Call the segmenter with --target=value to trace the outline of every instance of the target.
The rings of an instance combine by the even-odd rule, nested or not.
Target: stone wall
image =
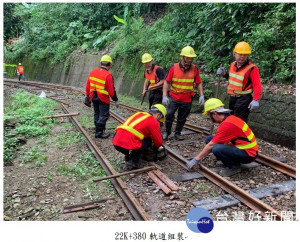
[[[269,93],[262,93],[260,103],[260,107],[256,110],[250,113],[248,120],[248,124],[251,128],[256,136],[257,137],[265,140],[272,143],[288,147],[292,149],[296,149],[296,99],[294,96],[286,95],[277,95]],[[219,94],[220,93],[219,97],[224,103],[226,108],[228,108],[229,101],[229,97],[227,94],[227,81],[225,84],[223,80],[222,88],[221,86]],[[203,88],[210,88],[215,94],[215,85],[210,84],[206,84]]]
[[[290,148],[295,149],[296,121],[296,98],[292,96],[278,95],[263,93],[259,109],[249,115],[249,119],[248,123],[257,137],[275,144],[279,144]],[[51,83],[59,83],[65,85],[76,86],[84,89],[88,75],[92,69],[99,67],[99,60],[101,55],[106,53],[100,53],[96,55],[87,54],[83,55],[72,55],[67,59],[65,63],[58,64],[51,68],[47,62],[34,63],[29,59],[22,60],[25,70],[25,75],[28,80],[39,81]],[[121,94],[141,98],[141,92],[143,85],[143,66],[137,62],[137,76],[133,79],[128,77],[123,67],[123,60],[115,60],[111,69],[114,79],[116,91]],[[228,96],[226,93],[226,83],[223,82],[220,92],[219,98],[224,102],[226,107],[228,107]],[[215,91],[215,86],[211,84],[205,84],[204,88],[209,88]],[[196,109],[200,106],[195,101],[193,112],[201,112]]]

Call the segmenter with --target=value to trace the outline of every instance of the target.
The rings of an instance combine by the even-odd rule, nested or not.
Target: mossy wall
[[[295,149],[296,145],[295,137],[296,135],[296,98],[292,96],[263,93],[259,109],[250,114],[248,123],[251,128],[257,137],[268,141],[272,143]],[[89,54],[79,55],[72,54],[65,63],[57,64],[52,67],[46,61],[35,63],[29,59],[21,60],[25,69],[25,75],[27,80],[40,81],[50,83],[57,83],[65,85],[75,86],[84,89],[87,78],[91,70],[99,67],[99,62],[100,56],[104,53],[99,53],[96,55]],[[130,78],[123,66],[125,60],[115,60],[111,69],[114,80],[115,88],[117,92],[123,95],[134,96],[140,100],[143,86],[143,76],[144,68],[140,63],[136,63],[136,78]],[[227,108],[229,99],[227,94],[225,84],[220,88],[219,97],[223,102]],[[200,112],[199,105],[195,100],[193,107],[193,112]],[[215,86],[210,84],[205,84],[204,88],[212,89],[215,93]]]

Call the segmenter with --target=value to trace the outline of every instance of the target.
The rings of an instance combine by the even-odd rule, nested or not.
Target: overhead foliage
[[[80,49],[90,51],[97,51],[114,43],[111,55],[115,58],[125,59],[125,69],[132,76],[137,76],[137,65],[141,66],[140,59],[143,53],[148,52],[153,56],[155,61],[167,69],[175,62],[179,61],[179,54],[184,45],[192,45],[198,56],[193,62],[200,65],[202,72],[214,74],[220,63],[227,68],[232,60],[232,51],[236,43],[240,41],[248,41],[252,51],[250,58],[259,68],[263,81],[271,80],[275,82],[290,83],[295,83],[296,3],[134,3],[4,3],[4,37],[6,42],[13,38],[19,38],[18,42],[5,44],[5,59],[10,60],[21,59],[25,56],[30,56],[35,60],[46,59],[53,63],[64,62],[68,55],[75,50]],[[142,19],[148,14],[154,16],[161,11],[165,12],[164,16],[153,25],[146,25]]]

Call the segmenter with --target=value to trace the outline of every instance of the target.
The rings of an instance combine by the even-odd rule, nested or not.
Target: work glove
[[[89,95],[85,96],[84,103],[86,106],[91,107],[91,102],[89,96],[87,96]]]
[[[118,108],[119,108],[120,103],[119,103],[118,99],[116,102],[115,100],[115,107]]]
[[[188,169],[189,170],[201,160],[196,160],[198,159],[194,158],[190,161],[185,163],[187,164],[186,165]]]
[[[217,73],[215,74],[219,75],[222,75],[222,77],[225,73],[225,71],[224,67],[221,67],[217,69]]]
[[[170,101],[169,100],[167,96],[163,96],[162,104],[165,106],[168,106]]]
[[[259,106],[259,101],[257,100],[253,100],[249,105],[248,107],[250,110],[251,111],[257,109]]]
[[[200,96],[199,99],[199,103],[200,105],[204,105],[205,101],[205,100],[204,96]]]

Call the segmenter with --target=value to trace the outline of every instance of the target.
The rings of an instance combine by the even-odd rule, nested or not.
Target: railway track
[[[258,162],[264,165],[271,167],[276,170],[277,170],[294,178],[296,178],[296,169],[282,162],[280,162],[259,152],[258,157],[256,160]],[[191,124],[186,124],[185,123],[184,128],[194,131],[198,133],[202,133],[208,135],[209,135],[209,132],[207,128],[199,127],[196,126]],[[142,110],[137,108],[131,107],[127,105],[122,104],[122,106],[132,111],[138,112],[139,111],[144,111]],[[173,122],[176,123],[176,121]]]
[[[230,194],[234,196],[251,208],[257,211],[261,211],[263,216],[266,211],[274,212],[279,220],[281,219],[280,214],[276,212],[273,208],[250,196],[243,190],[232,184],[213,172],[204,165],[200,165],[199,173],[223,189]],[[119,178],[114,178],[112,181],[116,189],[124,201],[124,202],[136,220],[150,220],[149,216],[126,187],[125,183]],[[101,152],[93,141],[73,116],[71,119],[75,126],[82,132],[86,139],[88,145],[99,161],[102,167],[108,175],[117,175],[116,171],[110,166],[109,162]],[[257,162],[267,166],[269,166],[295,179],[296,175],[295,168],[292,167],[260,153]],[[79,90],[73,90],[72,88],[59,85],[58,86],[51,84],[37,84],[33,82],[28,83],[24,82],[12,81],[11,84],[37,86],[41,88],[47,88],[51,90],[57,90],[56,88],[72,92],[73,93],[78,93],[83,94],[83,92]],[[185,158],[174,151],[169,147],[165,146],[169,153],[170,158],[176,162],[181,167],[185,170]],[[185,128],[198,133],[209,134],[208,129],[188,124],[186,124]],[[124,118],[113,111],[111,114],[118,122],[123,122]],[[134,108],[127,105],[121,104],[121,106],[134,112],[141,111],[140,109]],[[62,105],[63,109],[66,113],[70,113],[66,106],[67,103],[57,99]]]

